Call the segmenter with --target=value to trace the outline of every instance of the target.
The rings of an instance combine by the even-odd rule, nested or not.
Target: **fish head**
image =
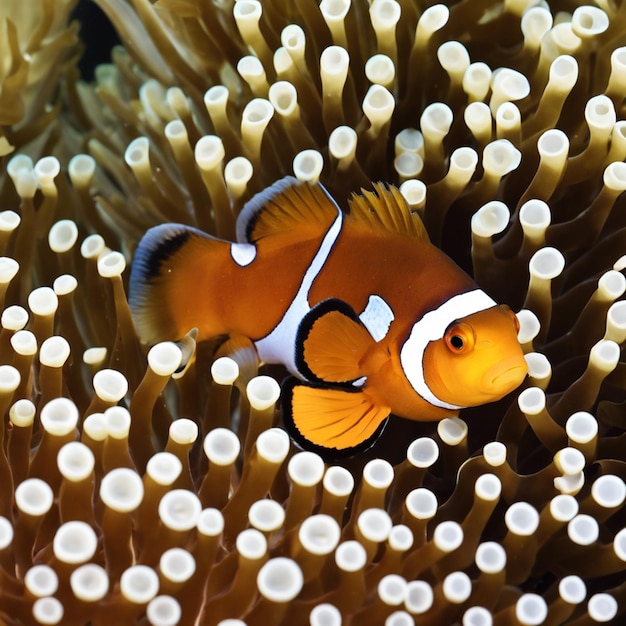
[[[462,407],[476,406],[500,399],[520,385],[527,373],[527,365],[518,338],[519,323],[514,313],[507,306],[495,306],[454,321],[447,327],[442,337],[429,343],[424,351],[423,368],[425,383],[434,395],[443,402]]]

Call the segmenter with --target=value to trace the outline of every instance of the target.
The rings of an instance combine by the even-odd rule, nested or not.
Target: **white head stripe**
[[[413,326],[409,337],[402,347],[400,353],[400,361],[405,374],[411,385],[420,396],[434,406],[455,410],[462,408],[442,401],[435,396],[429,388],[424,377],[423,361],[424,353],[428,343],[442,338],[448,326],[454,321],[484,310],[491,308],[497,305],[487,294],[479,289],[454,296],[435,309],[427,313],[417,322]]]

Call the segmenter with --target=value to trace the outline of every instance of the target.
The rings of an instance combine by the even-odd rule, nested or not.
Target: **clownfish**
[[[134,256],[130,279],[129,300],[140,338],[147,343],[180,338],[196,327],[199,341],[222,335],[249,337],[263,363],[282,363],[291,374],[282,385],[281,400],[283,420],[293,439],[302,447],[335,456],[348,455],[370,446],[380,434],[390,414],[423,422],[455,416],[461,408],[497,401],[520,385],[528,370],[517,336],[518,326],[515,313],[491,299],[447,255],[431,244],[419,216],[411,211],[397,188],[380,184],[351,198],[348,213],[344,213],[321,184],[302,183],[288,176],[250,199],[236,220],[236,242],[223,241],[187,225],[165,224],[153,228],[142,237]]]

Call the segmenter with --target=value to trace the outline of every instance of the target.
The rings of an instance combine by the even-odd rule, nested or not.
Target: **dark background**
[[[84,47],[83,55],[79,63],[79,67],[82,77],[89,82],[93,79],[93,72],[96,65],[110,62],[110,49],[119,42],[118,38],[113,27],[106,16],[92,0],[79,0],[72,17],[80,23],[80,34]]]

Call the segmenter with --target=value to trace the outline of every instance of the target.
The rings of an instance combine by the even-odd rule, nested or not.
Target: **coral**
[[[78,43],[68,16],[74,3],[40,0],[37,14],[27,3],[5,3],[0,10],[0,108],[2,168],[0,175],[0,412],[0,620],[6,624],[262,624],[586,624],[619,620],[626,613],[626,372],[622,346],[626,337],[624,196],[625,182],[626,11],[621,4],[474,0],[428,6],[413,0],[296,1],[98,0],[123,41],[89,85],[75,71]],[[380,179],[398,184],[411,210],[421,214],[431,237],[494,297],[516,309],[530,374],[521,388],[502,401],[432,425],[393,421],[376,447],[340,465],[293,447],[275,411],[281,370],[230,358],[238,345],[195,345],[193,335],[148,347],[138,344],[126,298],[127,265],[145,229],[166,220],[190,223],[220,237],[232,237],[236,215],[251,195],[290,172],[304,180],[321,180],[339,201]]]

